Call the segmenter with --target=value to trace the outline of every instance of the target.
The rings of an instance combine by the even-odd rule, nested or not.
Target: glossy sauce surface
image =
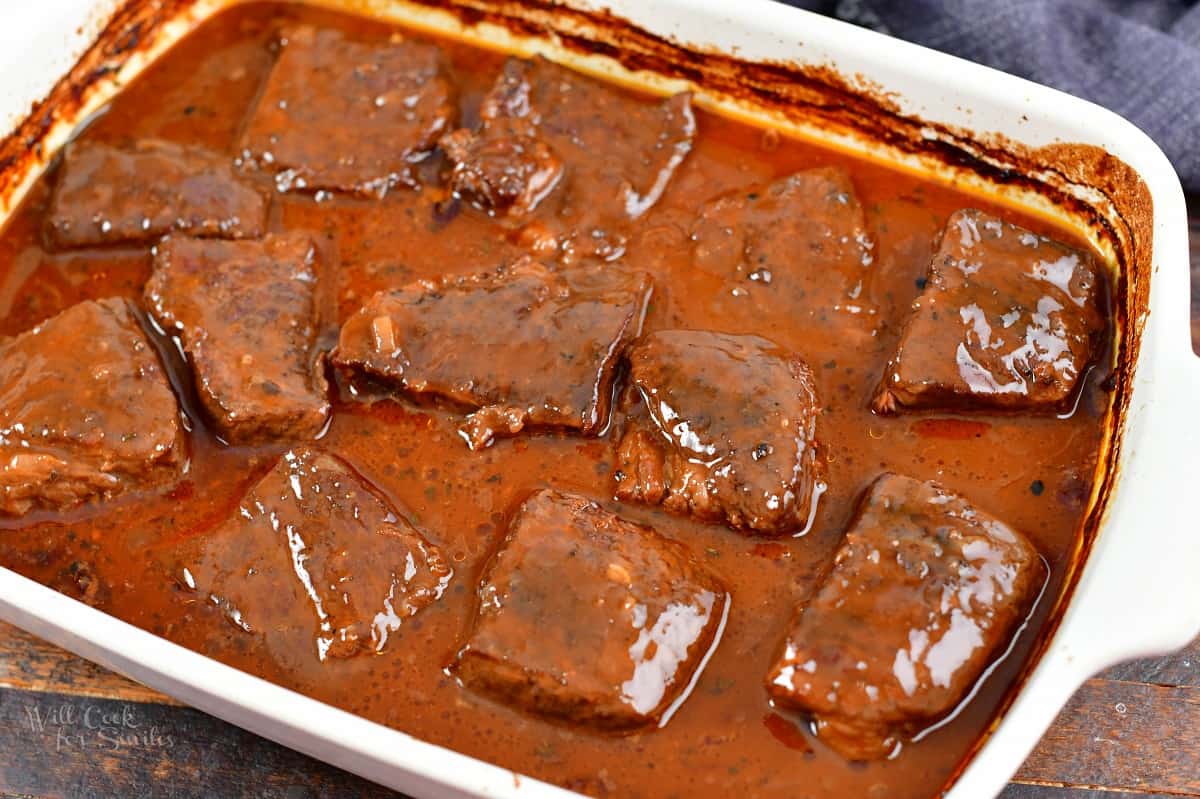
[[[648,272],[656,282],[644,329],[690,328],[764,337],[806,358],[822,403],[818,432],[825,484],[810,531],[801,538],[755,538],[643,504],[615,502],[612,475],[624,419],[621,409],[598,438],[528,432],[471,452],[460,436],[461,410],[389,401],[366,405],[336,386],[330,424],[318,443],[379,489],[454,570],[438,598],[391,630],[379,654],[320,659],[307,650],[274,653],[177,580],[179,555],[196,536],[213,532],[296,441],[251,447],[222,445],[208,428],[170,341],[159,342],[191,423],[190,466],[182,481],[162,494],[136,495],[63,513],[39,512],[0,522],[0,563],[200,652],[429,741],[589,794],[620,796],[817,796],[926,797],[936,794],[987,724],[1026,657],[1062,580],[1091,487],[1107,408],[1102,368],[1089,372],[1076,409],[1069,417],[918,413],[882,418],[869,407],[947,219],[959,208],[979,207],[1063,241],[1071,235],[919,178],[697,111],[695,143],[656,203],[633,227],[617,260],[623,268]],[[764,683],[797,606],[815,594],[862,494],[876,477],[888,470],[940,483],[1027,536],[1050,566],[1048,587],[1027,631],[957,715],[889,760],[852,764],[810,735],[802,719],[771,707]],[[580,494],[689,547],[729,589],[729,614],[719,644],[688,697],[663,727],[622,736],[578,730],[523,714],[463,688],[445,671],[468,635],[477,606],[476,587],[518,504],[543,486]],[[339,326],[381,288],[401,288],[417,279],[483,273],[520,254],[503,218],[493,219],[467,204],[447,215],[444,162],[438,157],[416,166],[425,189],[393,188],[383,199],[275,193],[266,225],[270,232],[305,231],[316,243],[323,346],[333,346]],[[282,25],[304,21],[367,41],[388,38],[394,30],[376,23],[288,6],[252,5],[225,13],[190,36],[126,90],[81,136],[97,142],[157,137],[232,154],[274,59],[269,43]],[[850,175],[872,249],[869,265],[850,225],[847,249],[826,268],[869,314],[832,312],[826,291],[783,292],[789,281],[745,285],[752,271],[721,261],[720,242],[708,242],[695,261],[697,216],[720,217],[740,193],[749,196],[800,170],[837,165]],[[53,255],[43,249],[41,234],[49,182],[37,187],[0,238],[0,334],[17,334],[83,299],[122,295],[139,303],[152,266],[149,245],[113,245]],[[464,125],[475,126],[481,98],[504,66],[501,55],[442,41]],[[768,259],[787,257],[780,243],[767,237],[756,247]]]

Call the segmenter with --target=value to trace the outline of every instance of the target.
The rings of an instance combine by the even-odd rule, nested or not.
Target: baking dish
[[[1117,317],[1123,322],[1116,383],[1117,425],[1111,432],[1109,470],[1098,486],[1075,587],[1061,623],[1015,701],[954,788],[955,795],[975,796],[998,790],[1082,677],[1113,660],[1181,644],[1197,630],[1197,597],[1186,581],[1197,562],[1197,548],[1171,509],[1196,442],[1182,415],[1196,378],[1185,334],[1186,250],[1181,193],[1166,161],[1142,135],[1099,109],[982,69],[771,4],[750,4],[733,16],[716,6],[663,3],[647,9],[631,2],[563,8],[535,4],[473,3],[465,34],[510,49],[541,48],[580,67],[663,90],[698,82],[701,102],[929,171],[934,178],[975,186],[1069,220],[1111,255],[1123,278]],[[5,572],[0,587],[0,605],[7,617],[49,638],[258,732],[389,784],[420,794],[453,789],[469,793],[540,793],[551,789],[381,728],[214,664]],[[32,12],[24,41],[37,44],[17,71],[29,85],[12,85],[11,116],[47,91],[69,65],[54,62],[65,50],[52,40],[66,35],[77,53],[109,18],[113,20],[95,47],[4,145],[9,208],[23,185],[83,116],[171,39],[222,4],[164,3],[75,9],[76,16]],[[388,3],[341,4],[447,30],[467,4],[438,7]],[[513,32],[545,34],[536,41]]]

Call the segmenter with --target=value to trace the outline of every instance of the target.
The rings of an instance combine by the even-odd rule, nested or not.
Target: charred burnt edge
[[[45,97],[31,104],[29,114],[17,127],[0,141],[0,195],[9,193],[32,167],[44,158],[44,140],[57,119],[69,118],[77,112],[95,86],[123,66],[132,55],[148,48],[165,22],[174,18],[182,11],[194,5],[197,0],[161,0],[148,4],[140,0],[128,0],[115,10],[95,41],[84,53],[72,69],[53,86]]]
[[[120,55],[136,48],[140,42],[143,30],[144,20],[137,20],[126,28],[122,35],[116,39],[108,50],[110,55]]]
[[[123,63],[120,64],[109,62],[96,67],[88,76],[88,85],[92,85],[105,77],[118,71]]]

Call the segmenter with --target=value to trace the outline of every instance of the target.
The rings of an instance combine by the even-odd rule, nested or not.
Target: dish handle
[[[1159,362],[1149,385],[1140,386],[1137,392],[1147,399],[1130,408],[1120,474],[1099,533],[1073,598],[1065,614],[1056,643],[1068,647],[1067,660],[1075,663],[1080,680],[1118,662],[1139,657],[1161,655],[1180,649],[1200,635],[1200,503],[1196,501],[1200,494],[1200,360],[1189,348]]]

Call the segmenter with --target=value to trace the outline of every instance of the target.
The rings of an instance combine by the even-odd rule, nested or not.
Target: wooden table
[[[0,797],[206,797],[245,796],[286,799],[306,797],[396,797],[394,793],[236,728],[43,642],[15,628],[0,624]],[[1001,799],[1144,799],[1148,797],[1200,797],[1200,642],[1199,638],[1183,651],[1171,656],[1124,664],[1084,683],[1004,793]],[[1200,353],[1200,196],[1188,200],[1191,213],[1193,342]]]

